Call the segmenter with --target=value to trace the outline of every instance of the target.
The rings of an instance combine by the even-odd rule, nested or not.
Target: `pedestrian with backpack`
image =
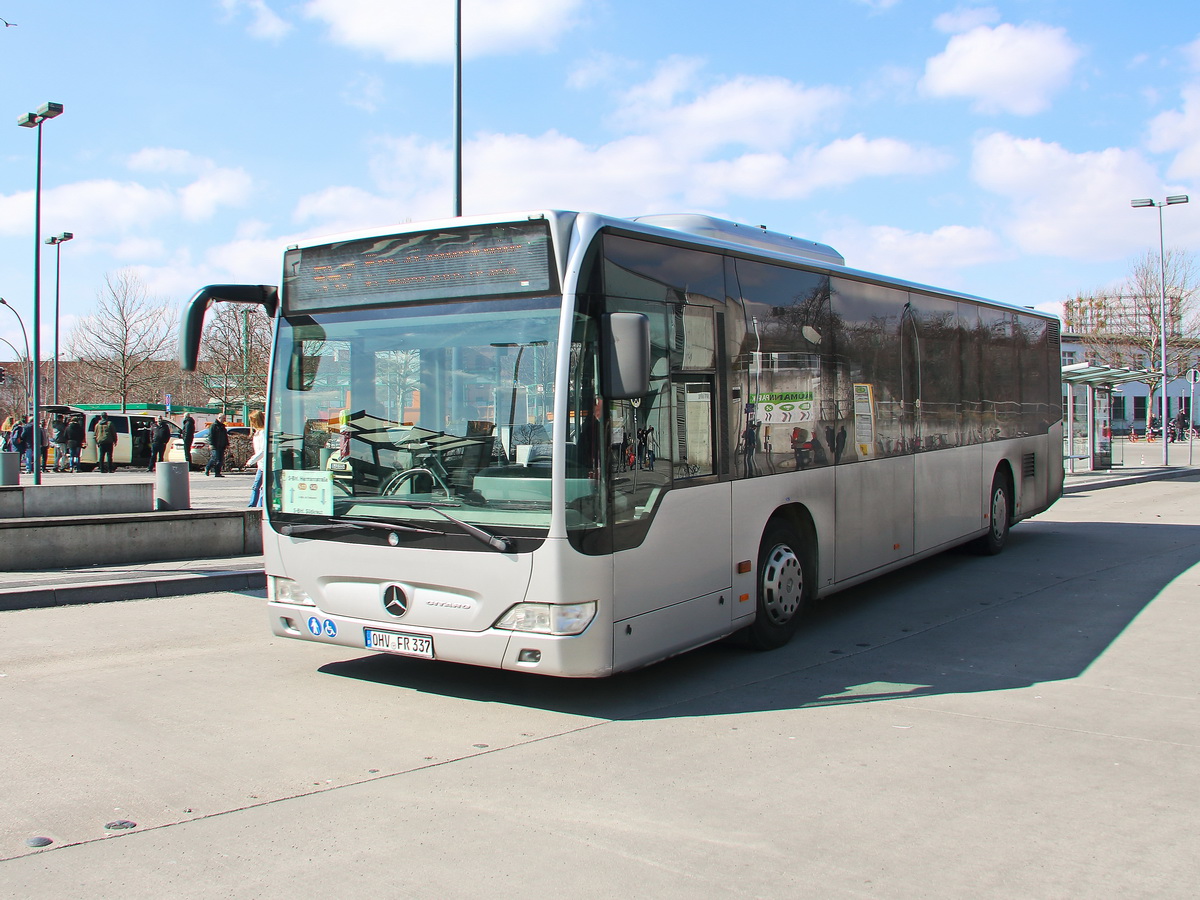
[[[115,471],[115,466],[113,460],[113,453],[117,439],[116,431],[112,421],[108,418],[107,413],[101,413],[100,419],[96,424],[93,430],[93,436],[97,446],[98,467],[103,474]]]

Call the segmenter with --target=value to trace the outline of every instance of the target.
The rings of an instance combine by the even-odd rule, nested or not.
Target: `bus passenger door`
[[[731,576],[731,482],[720,479],[721,463],[716,424],[720,408],[712,349],[715,345],[713,309],[705,309],[690,316],[684,329],[680,321],[672,332],[672,366],[655,366],[650,394],[633,407],[624,432],[634,451],[616,458],[612,473],[614,544],[614,660],[618,668],[645,663],[697,645],[727,632],[732,619]]]

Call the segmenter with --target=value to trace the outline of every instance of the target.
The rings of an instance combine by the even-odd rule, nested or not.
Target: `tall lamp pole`
[[[1155,207],[1158,211],[1160,238],[1160,322],[1161,408],[1160,425],[1164,467],[1169,465],[1169,447],[1167,439],[1168,404],[1167,330],[1165,256],[1165,249],[1162,212],[1164,206],[1189,203],[1189,195],[1172,195],[1159,202],[1149,198],[1131,200],[1131,206],[1135,208]]]
[[[462,95],[461,0],[455,0],[455,60],[454,93],[454,217],[462,217]]]
[[[42,449],[40,375],[40,295],[41,209],[42,126],[45,120],[60,116],[64,110],[62,103],[46,102],[35,113],[25,113],[18,118],[18,126],[37,129],[37,142],[34,233],[35,241],[33,298],[33,353],[32,360],[34,369],[33,388],[33,435],[32,440],[33,462],[33,485],[41,485]]]
[[[53,402],[56,406],[59,402],[59,380],[58,376],[60,320],[60,282],[61,244],[74,238],[73,233],[65,232],[46,238],[45,243],[55,246],[56,252],[56,259],[54,333],[53,391]]]

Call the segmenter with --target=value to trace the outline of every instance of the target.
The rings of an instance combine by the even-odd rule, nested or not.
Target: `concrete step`
[[[97,566],[8,572],[0,580],[0,611],[190,595],[221,591],[257,591],[266,587],[262,556],[249,555],[210,559],[165,561],[115,566]]]
[[[114,565],[164,560],[215,558],[262,554],[261,509],[255,508],[214,510],[178,510],[94,515],[50,516],[0,519],[0,571],[55,569],[93,565]]]

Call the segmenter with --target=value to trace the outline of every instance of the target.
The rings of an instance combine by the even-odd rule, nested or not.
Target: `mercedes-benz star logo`
[[[385,590],[383,596],[383,600],[385,608],[389,613],[396,617],[401,617],[406,613],[409,605],[409,600],[402,588],[395,585],[389,585]]]

